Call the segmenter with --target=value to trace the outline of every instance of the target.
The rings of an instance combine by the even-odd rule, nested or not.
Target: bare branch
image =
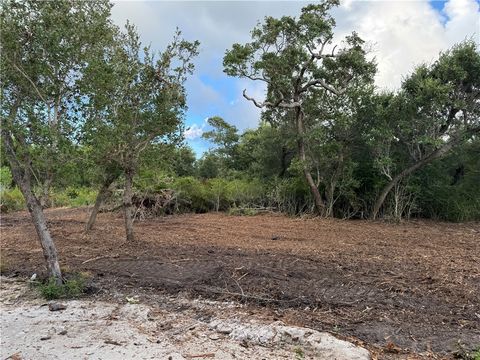
[[[44,97],[39,90],[35,84],[30,78],[14,61],[10,60],[10,61],[15,69],[23,76],[28,80],[35,90],[36,92],[43,102],[47,103],[46,99]]]
[[[301,107],[302,105],[302,101],[285,102],[283,97],[275,103],[266,101],[264,102],[259,102],[255,99],[251,97],[249,97],[246,93],[246,88],[245,90],[244,88],[243,93],[244,98],[254,103],[255,106],[259,108],[269,107],[274,108],[278,107],[285,108],[292,108]]]
[[[307,91],[310,87],[314,86],[318,87],[322,87],[327,90],[336,95],[341,95],[346,92],[346,88],[339,88],[339,89],[333,86],[328,84],[322,79],[315,79],[308,82],[300,89],[300,93]]]

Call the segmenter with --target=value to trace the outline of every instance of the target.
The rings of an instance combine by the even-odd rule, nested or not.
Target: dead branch
[[[246,89],[244,89],[243,92],[243,97],[252,102],[253,102],[256,107],[260,108],[269,107],[274,108],[278,107],[287,108],[294,108],[302,106],[302,101],[284,102],[284,98],[283,97],[275,103],[267,101],[263,102],[259,102],[255,99],[251,97],[246,94]]]

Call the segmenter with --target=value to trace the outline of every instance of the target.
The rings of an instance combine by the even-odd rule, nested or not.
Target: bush
[[[208,190],[204,183],[192,177],[184,177],[176,179],[173,185],[173,189],[175,190],[177,199],[177,211],[183,212],[187,212],[191,211],[199,213],[203,213],[213,209],[212,195],[208,193]]]
[[[23,195],[18,187],[16,187],[9,189],[3,189],[0,191],[0,195],[1,211],[4,212],[16,211],[25,209],[26,207],[25,201]]]
[[[91,188],[83,187],[68,187],[62,191],[53,191],[51,198],[51,202],[53,207],[63,206],[74,207],[86,206],[94,204],[97,195],[97,191]]]
[[[269,185],[267,197],[269,206],[274,208],[279,211],[292,215],[296,215],[314,211],[314,203],[310,192],[307,185],[305,183],[302,178],[287,178],[285,179],[276,179]]]
[[[9,168],[7,167],[0,167],[0,191],[3,191],[4,189],[8,189],[11,187],[12,183],[12,174]]]
[[[45,283],[37,285],[41,294],[45,299],[50,300],[62,298],[78,298],[84,293],[86,288],[85,279],[82,275],[78,274],[70,279],[65,280],[65,282],[61,285],[57,284],[54,278],[51,278]]]

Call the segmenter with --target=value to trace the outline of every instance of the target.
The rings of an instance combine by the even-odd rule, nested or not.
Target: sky
[[[202,133],[209,130],[206,120],[212,116],[220,116],[241,131],[258,126],[261,111],[242,97],[242,90],[247,89],[248,95],[263,100],[265,89],[262,84],[243,79],[233,78],[224,74],[222,64],[225,51],[235,43],[245,43],[250,41],[250,30],[266,16],[280,17],[284,15],[299,16],[301,8],[308,2],[296,1],[150,1],[133,0],[128,1],[115,1],[111,16],[117,25],[123,26],[127,20],[136,25],[143,43],[151,46],[153,50],[161,51],[170,42],[177,27],[181,30],[186,40],[200,40],[200,54],[195,60],[195,72],[186,82],[188,110],[186,116],[185,138],[198,157],[213,146],[201,137]],[[378,71],[375,81],[378,88],[394,90],[400,86],[402,79],[410,73],[416,65],[433,62],[440,52],[465,39],[472,39],[480,44],[480,0],[453,0],[439,1],[417,0],[386,0],[374,1],[342,0],[341,6],[331,11],[337,22],[334,41],[338,42],[355,30],[366,41],[370,51],[369,56],[376,58]]]

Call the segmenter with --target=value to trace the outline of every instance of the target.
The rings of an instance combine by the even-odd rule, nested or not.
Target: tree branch
[[[35,84],[26,73],[22,71],[22,70],[16,63],[9,59],[15,69],[28,80],[33,87],[40,98],[43,102],[47,103],[46,99],[44,98],[39,90]]]
[[[251,97],[249,97],[246,93],[246,89],[244,89],[243,92],[243,97],[248,100],[254,103],[255,106],[259,108],[269,107],[274,108],[280,107],[283,108],[292,108],[301,107],[302,103],[302,101],[298,101],[290,102],[291,103],[284,102],[284,98],[283,97],[275,103],[266,101],[264,102],[259,102],[255,99]]]
[[[341,95],[345,93],[346,89],[345,87],[339,89],[333,86],[328,84],[322,79],[315,79],[308,82],[300,89],[300,93],[302,93],[306,91],[311,87],[313,86],[322,87],[327,90],[336,95]]]

